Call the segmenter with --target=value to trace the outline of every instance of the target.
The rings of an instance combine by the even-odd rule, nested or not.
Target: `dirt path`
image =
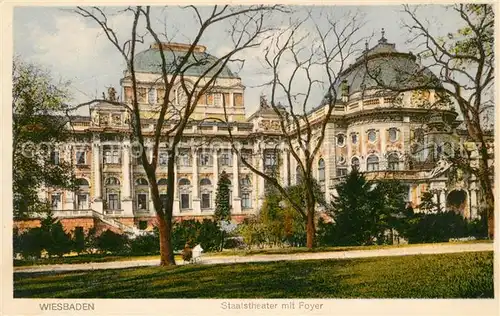
[[[445,245],[441,244],[435,245],[431,244],[427,245],[369,250],[360,250],[329,252],[286,254],[253,255],[251,256],[203,256],[200,264],[216,264],[233,263],[256,262],[281,261],[286,260],[311,260],[361,258],[387,256],[398,256],[424,254],[432,254],[483,251],[493,251],[494,247],[494,243],[472,243],[470,244],[450,244]],[[38,266],[32,266],[14,267],[14,273],[52,272],[65,271],[108,269],[114,269],[134,267],[155,266],[159,264],[158,259],[147,259],[145,260],[117,261],[110,262],[75,264],[42,265]],[[183,265],[183,262],[178,262],[179,265]]]

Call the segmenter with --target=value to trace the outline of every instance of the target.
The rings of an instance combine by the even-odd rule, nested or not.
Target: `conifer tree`
[[[218,222],[223,220],[226,221],[230,220],[230,213],[231,209],[230,198],[230,190],[229,188],[230,182],[228,174],[224,170],[220,176],[217,186],[215,207],[214,218],[216,222]]]

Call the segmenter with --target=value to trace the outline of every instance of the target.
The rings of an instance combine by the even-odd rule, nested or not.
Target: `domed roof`
[[[162,60],[159,45],[155,44],[150,45],[150,48],[135,55],[134,60],[134,67],[136,72],[147,73],[162,73]],[[185,76],[200,76],[207,70],[217,62],[217,58],[205,52],[206,48],[198,44],[190,56],[188,61],[183,67]],[[167,72],[171,73],[174,71],[188,51],[191,45],[187,44],[169,43],[161,43],[161,49],[163,50],[167,66]],[[223,78],[237,78],[226,65],[222,70],[218,77]],[[208,72],[208,77],[213,75],[221,68],[218,66]],[[190,64],[194,66],[189,67]]]
[[[423,85],[430,86],[440,86],[441,84],[439,80],[430,70],[419,65],[416,61],[416,57],[411,53],[402,53],[397,51],[394,44],[387,42],[382,31],[382,36],[377,45],[370,49],[366,48],[362,55],[339,76],[333,87],[337,94],[337,99],[341,99],[343,85],[348,85],[348,95],[365,90],[372,89],[380,89],[378,82],[382,83],[385,87],[391,87],[395,89],[407,89],[416,88]]]

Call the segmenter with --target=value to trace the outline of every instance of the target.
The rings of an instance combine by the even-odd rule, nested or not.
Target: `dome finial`
[[[387,39],[385,37],[385,30],[383,27],[381,30],[381,37],[379,41],[379,43],[386,43],[387,41]]]

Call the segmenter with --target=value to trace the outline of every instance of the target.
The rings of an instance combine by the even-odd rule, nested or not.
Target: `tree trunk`
[[[171,236],[172,224],[170,220],[167,220],[158,214],[156,216],[158,223],[159,234],[160,244],[160,265],[163,266],[176,265],[174,257],[173,249],[170,236]]]
[[[308,207],[307,212],[307,223],[306,228],[307,240],[306,245],[308,249],[312,249],[314,247],[315,243],[315,233],[314,212],[314,207]]]

